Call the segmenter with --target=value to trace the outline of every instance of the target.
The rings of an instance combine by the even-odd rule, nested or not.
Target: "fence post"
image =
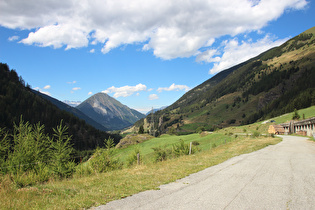
[[[140,153],[137,153],[137,164],[140,165]]]
[[[191,155],[192,146],[192,142],[190,142],[190,144],[189,155]]]

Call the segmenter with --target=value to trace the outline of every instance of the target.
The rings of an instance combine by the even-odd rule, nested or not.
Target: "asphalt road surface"
[[[269,146],[261,150],[248,154],[235,157],[221,164],[211,167],[170,184],[160,186],[160,190],[155,190],[147,191],[119,200],[110,202],[106,205],[98,207],[94,209],[206,209],[315,209],[315,142],[308,141],[307,138],[290,136],[283,136],[283,141],[277,145]]]

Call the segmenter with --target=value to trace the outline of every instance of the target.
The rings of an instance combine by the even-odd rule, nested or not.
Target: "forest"
[[[7,64],[0,63],[0,128],[4,129],[11,133],[14,129],[14,124],[19,124],[21,118],[31,124],[35,124],[39,123],[45,125],[44,130],[47,134],[52,135],[54,131],[53,128],[55,128],[63,121],[64,125],[68,127],[69,136],[72,137],[70,142],[75,150],[80,151],[94,149],[104,144],[104,139],[108,139],[110,137],[114,139],[115,143],[118,143],[121,137],[119,135],[115,135],[96,129],[74,115],[60,109],[47,100],[32,92],[30,84],[26,84],[22,77],[18,75],[15,70],[10,70]]]

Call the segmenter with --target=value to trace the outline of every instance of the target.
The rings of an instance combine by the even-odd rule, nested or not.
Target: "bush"
[[[293,112],[292,120],[299,120],[300,119],[300,115],[299,115],[297,110],[295,108],[294,110],[294,114]]]
[[[122,163],[118,160],[113,158],[113,149],[106,149],[98,148],[92,157],[89,162],[90,166],[93,170],[93,171],[97,173],[101,173],[111,171],[113,170],[122,168]]]
[[[181,138],[179,143],[173,145],[172,150],[172,154],[176,156],[177,157],[181,156],[182,155],[188,155],[189,153],[189,145],[184,143],[184,142]]]
[[[200,133],[199,134],[203,132],[205,129],[203,126],[202,127],[198,127],[196,130],[196,133]]]
[[[171,155],[171,151],[169,149],[160,147],[151,148],[154,150],[154,160],[155,162],[159,162],[167,160],[170,156]]]
[[[201,144],[197,141],[192,141],[192,145],[197,146]]]
[[[62,178],[71,176],[75,169],[75,164],[72,159],[72,145],[70,144],[71,138],[67,133],[67,127],[62,125],[62,120],[59,126],[55,129],[52,138],[45,134],[44,130],[44,126],[39,123],[35,125],[31,125],[27,122],[24,122],[21,117],[19,124],[15,124],[14,127],[13,134],[9,134],[2,129],[0,129],[0,173],[7,174],[12,178],[12,180],[18,187],[22,187],[47,181],[51,178]]]
[[[54,131],[54,138],[51,144],[50,151],[51,153],[52,163],[50,166],[54,174],[61,178],[64,177],[68,177],[72,175],[75,169],[75,164],[73,160],[69,160],[71,159],[71,155],[73,152],[72,144],[70,143],[71,139],[72,138],[68,136],[67,129],[69,129],[65,126],[62,126],[62,121],[61,124],[56,128],[58,129],[53,129]]]
[[[256,138],[260,136],[260,133],[256,131],[252,134],[253,139],[254,138]]]
[[[177,157],[184,155],[189,155],[190,144],[185,144],[183,140],[181,139],[180,138],[180,142],[173,145],[171,149],[164,148],[160,147],[152,148],[154,151],[154,159],[156,162],[163,161],[170,158]],[[192,147],[191,150],[191,154],[193,154],[197,152],[198,150],[196,147]],[[194,144],[199,144],[199,142],[195,141]],[[193,143],[192,144],[193,146]]]
[[[129,166],[136,164],[137,164],[138,159],[137,155],[138,157],[138,153],[140,157],[139,156],[140,160],[140,164],[142,162],[141,157],[140,151],[139,147],[135,147],[134,151],[130,154],[127,160],[128,167]]]

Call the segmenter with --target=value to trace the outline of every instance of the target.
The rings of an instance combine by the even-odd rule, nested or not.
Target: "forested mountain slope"
[[[314,27],[295,37],[278,47],[271,49],[252,59],[221,72],[185,94],[180,99],[170,106],[163,110],[148,116],[146,120],[138,121],[135,125],[135,130],[141,125],[149,125],[153,118],[154,120],[155,130],[161,133],[169,132],[182,133],[195,131],[199,126],[209,130],[233,125],[248,124],[267,117],[271,117],[298,109],[308,107],[315,104],[315,27]]]
[[[44,125],[47,133],[52,133],[52,128],[56,128],[56,126],[60,124],[61,120],[69,127],[68,131],[71,136],[72,134],[72,142],[75,149],[82,150],[91,149],[95,148],[99,145],[103,145],[105,139],[111,136],[118,142],[120,137],[111,135],[107,133],[94,128],[67,111],[61,110],[49,101],[34,93],[28,84],[26,86],[24,81],[14,70],[10,70],[7,64],[0,63],[0,127],[12,130],[14,123],[18,124],[22,116],[23,120],[35,124],[39,122]]]

